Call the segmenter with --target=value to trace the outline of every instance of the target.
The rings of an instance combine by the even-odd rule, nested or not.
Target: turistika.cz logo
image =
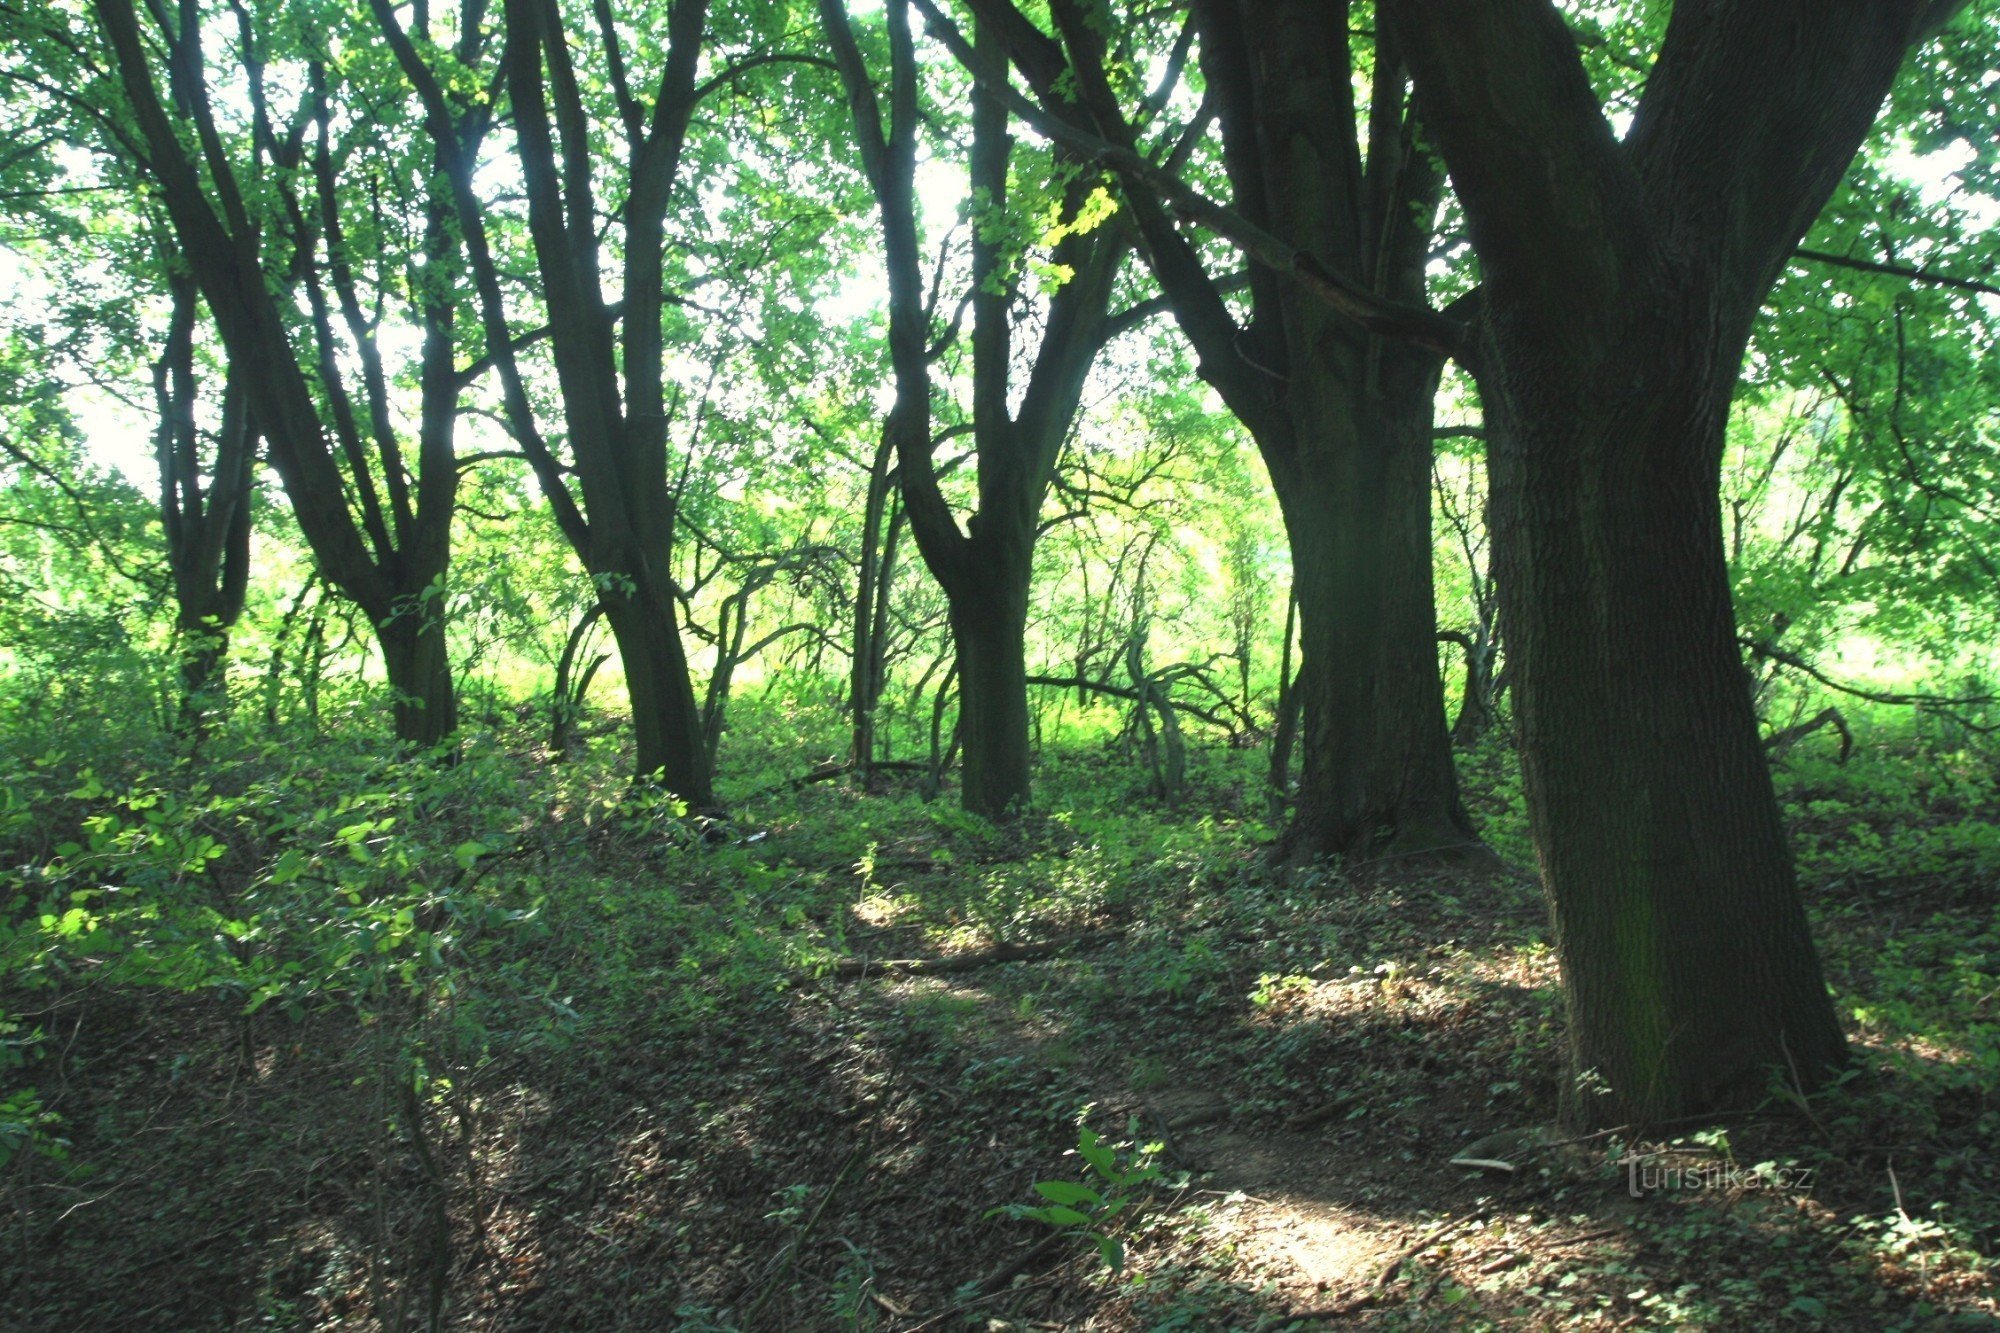
[[[1812,1189],[1816,1168],[1763,1163],[1750,1168],[1729,1161],[1673,1162],[1654,1157],[1637,1156],[1627,1159],[1628,1193],[1635,1199],[1647,1193],[1670,1191],[1723,1190],[1806,1194]]]

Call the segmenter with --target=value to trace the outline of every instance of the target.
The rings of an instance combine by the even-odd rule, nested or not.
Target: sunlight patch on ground
[[[1240,1202],[1225,1204],[1215,1210],[1214,1238],[1237,1247],[1244,1270],[1285,1287],[1308,1287],[1315,1291],[1336,1290],[1371,1280],[1396,1249],[1394,1232],[1378,1220],[1348,1210],[1301,1200],[1277,1199],[1262,1203],[1238,1195]]]

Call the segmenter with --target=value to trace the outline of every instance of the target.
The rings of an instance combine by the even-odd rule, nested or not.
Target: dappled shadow
[[[41,1073],[46,1109],[60,1116],[61,1158],[21,1155],[8,1170],[0,1225],[0,1297],[10,1328],[228,1327],[241,1322],[294,1324],[310,1314],[337,1315],[366,1308],[370,1279],[398,1281],[372,1261],[388,1242],[391,1267],[414,1218],[409,1178],[377,1179],[388,1153],[380,1137],[375,1090],[353,1079],[359,1032],[336,1016],[256,1024],[246,1062],[239,1000],[98,991],[85,987],[61,998],[46,1020],[61,1051]]]
[[[937,834],[869,836],[865,870],[846,842],[824,855],[853,888],[787,927],[793,965],[750,983],[680,973],[667,940],[643,990],[611,1002],[569,1043],[516,1044],[469,1068],[425,1120],[450,1225],[442,1325],[470,1329],[954,1327],[985,1318],[1069,1328],[1282,1327],[1293,1320],[1539,1328],[1553,1323],[1735,1326],[1779,1318],[1857,1328],[1991,1306],[1970,1252],[1991,1253],[1995,1236],[1953,1231],[1929,1205],[2000,1188],[1979,1135],[1992,1090],[1948,1075],[1950,1052],[1903,1051],[1910,1072],[1800,1118],[1732,1126],[1728,1144],[1683,1145],[1739,1164],[1799,1160],[1821,1171],[1811,1195],[1751,1188],[1631,1192],[1606,1140],[1519,1152],[1512,1173],[1450,1163],[1474,1139],[1551,1120],[1558,1092],[1560,1004],[1532,884],[1458,872],[1268,875],[1251,852],[1157,865],[1101,862],[1088,839],[1059,829],[1013,844]],[[96,1180],[13,1182],[5,1297],[16,1325],[91,1327],[422,1323],[428,1287],[420,1224],[433,1193],[421,1154],[394,1127],[378,1087],[355,1082],[367,1034],[331,1019],[260,1022],[247,1074],[224,1005],[90,998],[67,1059],[79,1089],[63,1111]],[[1155,1143],[1161,1182],[1121,1187],[1126,1271],[1113,1274],[1088,1239],[994,1211],[1039,1201],[1036,1182],[1094,1180],[1073,1150],[1085,1125],[1128,1156]],[[828,949],[879,957],[938,956],[975,947],[991,921],[1026,941],[1091,929],[1114,937],[1091,948],[939,975],[814,975]],[[756,845],[789,875],[808,862],[812,838],[780,830]]]

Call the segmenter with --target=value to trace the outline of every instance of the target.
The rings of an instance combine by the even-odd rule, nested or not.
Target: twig
[[[975,1290],[980,1297],[991,1296],[1006,1288],[1015,1278],[1040,1259],[1060,1247],[1065,1240],[1074,1239],[1074,1233],[1067,1229],[1051,1231],[1033,1246],[980,1281]]]
[[[1384,1268],[1373,1285],[1378,1289],[1385,1289],[1393,1280],[1405,1262],[1441,1240],[1446,1236],[1476,1222],[1477,1217],[1470,1215],[1445,1221],[1432,1229],[1396,1255]]]
[[[1355,1100],[1352,1093],[1346,1093],[1318,1106],[1292,1115],[1284,1123],[1287,1130],[1300,1131],[1316,1127],[1350,1108]]]
[[[870,1299],[890,1314],[900,1318],[908,1318],[912,1316],[913,1311],[892,1301],[881,1293],[871,1287],[868,1292]]]
[[[855,1165],[862,1158],[864,1147],[858,1144],[851,1153],[830,1187],[826,1190],[814,1210],[781,1252],[775,1271],[757,1298],[745,1312],[744,1323],[748,1324],[776,1291],[781,1280],[795,1259],[799,1248],[842,1186]]]
[[[962,1313],[1002,1295],[1021,1292],[1048,1282],[1052,1278],[1044,1277],[1013,1287],[1004,1288],[955,1303],[911,1328],[908,1333],[920,1333],[937,1325],[954,1315]]]
[[[1123,931],[1082,932],[1042,943],[1022,945],[1003,942],[986,949],[934,958],[886,959],[845,959],[835,964],[830,975],[844,979],[878,976],[932,975],[961,972],[993,965],[1047,958],[1070,948],[1097,947],[1122,937]]]
[[[1765,640],[1739,636],[1739,643],[1755,657],[1766,659],[1799,671],[1829,689],[1871,702],[1887,705],[1930,708],[1975,707],[1995,702],[1992,694],[1979,694],[1954,697],[1915,693],[1877,691],[1847,684],[1829,677],[1797,654],[1777,647]]]
[[[809,785],[835,778],[854,771],[855,766],[852,760],[824,765],[798,777],[787,779],[756,790],[741,799],[748,801],[783,792],[800,790]],[[871,771],[930,772],[930,765],[924,762],[908,761],[878,760],[869,765]]]
[[[1162,1149],[1166,1156],[1184,1168],[1197,1172],[1204,1169],[1201,1165],[1188,1157],[1181,1151],[1173,1136],[1171,1125],[1149,1099],[1141,1096],[1139,1102],[1159,1132]]]
[[[1622,1226],[1609,1226],[1568,1238],[1548,1242],[1548,1248],[1565,1248],[1611,1238],[1625,1233],[1626,1229]]]

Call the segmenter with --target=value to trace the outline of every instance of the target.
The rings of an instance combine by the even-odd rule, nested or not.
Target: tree
[[[212,448],[204,450],[196,409],[200,383],[195,352],[199,297],[191,275],[170,271],[171,318],[153,372],[157,416],[156,441],[161,519],[176,605],[176,628],[181,640],[181,727],[198,735],[227,705],[226,664],[229,634],[242,614],[249,581],[252,486],[258,439],[240,377],[226,372]]]
[[[350,159],[356,144],[335,145],[329,65],[319,56],[272,49],[273,38],[239,8],[235,74],[245,85],[251,124],[232,141],[210,95],[211,71],[199,4],[156,13],[157,58],[130,0],[100,0],[95,9],[136,134],[113,130],[150,172],[193,280],[200,290],[306,538],[325,576],[365,611],[383,651],[400,739],[432,744],[456,729],[456,700],[446,648],[443,595],[458,474],[452,450],[461,380],[454,362],[452,244],[440,200],[417,191],[414,217],[383,212],[384,194],[400,204],[400,189],[376,190],[359,202],[342,187],[379,169],[377,184],[406,184],[408,167],[393,158],[365,167]],[[380,238],[407,220],[421,233],[424,277],[407,285],[413,322],[423,331],[415,467],[406,458],[381,345],[381,297],[400,282],[409,251],[385,252],[360,238]],[[287,118],[272,106],[265,72],[272,58],[282,59],[305,89]],[[302,290],[310,310],[305,331],[280,293]],[[156,64],[169,72],[171,112],[156,83]],[[359,367],[359,392],[350,389],[345,368],[350,355]],[[358,132],[364,142],[376,126],[363,117]]]
[[[635,42],[604,5],[595,7],[595,41],[576,44],[596,65],[580,72],[560,6],[555,0],[507,0],[502,68],[526,192],[528,233],[548,323],[529,336],[518,333],[509,319],[493,235],[502,215],[473,188],[477,157],[466,131],[491,113],[472,70],[477,49],[442,50],[425,31],[406,32],[388,0],[372,0],[371,10],[419,99],[447,176],[481,300],[488,358],[500,374],[506,417],[569,541],[596,584],[619,649],[633,711],[637,771],[697,807],[713,806],[713,762],[682,639],[673,566],[680,498],[670,470],[665,315],[680,300],[669,289],[669,220],[685,184],[682,170],[697,105],[763,64],[817,60],[784,52],[753,51],[706,79],[699,79],[704,52],[715,42],[707,0],[674,0],[658,25],[665,40]],[[550,347],[569,460],[558,460],[520,367],[516,344],[544,338]],[[658,52],[658,73],[650,85],[640,81],[638,53]],[[605,294],[605,251],[616,256],[619,297]],[[602,200],[618,223],[615,249],[607,243]],[[744,25],[754,39],[766,18],[746,9]],[[470,10],[461,21],[476,30],[479,14]],[[623,153],[606,151],[607,132]]]
[[[1303,658],[1295,689],[1303,712],[1301,781],[1285,848],[1294,858],[1455,853],[1479,845],[1459,797],[1446,726],[1435,638],[1430,531],[1431,421],[1443,357],[1439,348],[1354,319],[1266,263],[1252,269],[1248,313],[1240,317],[1159,194],[1158,177],[1188,158],[1195,135],[1143,140],[1160,92],[1130,116],[1116,82],[1127,62],[1109,48],[1098,16],[1078,0],[1051,3],[1057,37],[1046,36],[1007,0],[969,0],[973,9],[1005,34],[1012,58],[1047,112],[1103,139],[1154,273],[1209,382],[1252,435],[1265,459],[1290,538]],[[1176,70],[1196,36],[1208,101],[1221,125],[1222,163],[1235,213],[1288,249],[1355,276],[1379,306],[1421,305],[1443,178],[1425,147],[1394,42],[1377,39],[1363,64],[1372,90],[1363,132],[1353,93],[1357,67],[1349,4],[1199,0],[1169,59]],[[1073,77],[1077,100],[1066,104],[1057,85]]]
[[[896,396],[884,433],[894,441],[908,524],[926,565],[946,593],[956,649],[965,808],[996,819],[1027,808],[1031,786],[1026,634],[1034,553],[1042,507],[1096,354],[1127,321],[1111,316],[1108,305],[1128,243],[1101,223],[1095,175],[1055,166],[1048,266],[1063,276],[1042,314],[1041,336],[1013,407],[1014,313],[1027,270],[1008,220],[1012,141],[1007,108],[992,95],[974,94],[968,166],[973,198],[969,304],[972,312],[971,427],[977,474],[977,505],[963,530],[943,489],[931,429],[931,315],[925,301],[914,181],[919,127],[917,63],[906,0],[889,0],[891,113],[885,118],[843,4],[821,0],[821,11],[848,96],[863,163],[880,208],[890,286],[890,356]],[[982,34],[971,57],[990,72],[1005,68],[997,35]]]
[[[1774,279],[1846,171],[1910,45],[1958,6],[1926,0],[1682,0],[1675,8],[1629,133],[1620,142],[1585,74],[1574,38],[1549,0],[1382,0],[1381,20],[1409,59],[1426,123],[1448,165],[1482,269],[1483,289],[1465,353],[1480,382],[1490,436],[1491,510],[1527,792],[1564,968],[1580,1095],[1570,1108],[1579,1119],[1650,1123],[1758,1102],[1774,1070],[1808,1092],[1844,1063],[1845,1047],[1807,930],[1736,644],[1717,502],[1727,416],[1753,322]]]

